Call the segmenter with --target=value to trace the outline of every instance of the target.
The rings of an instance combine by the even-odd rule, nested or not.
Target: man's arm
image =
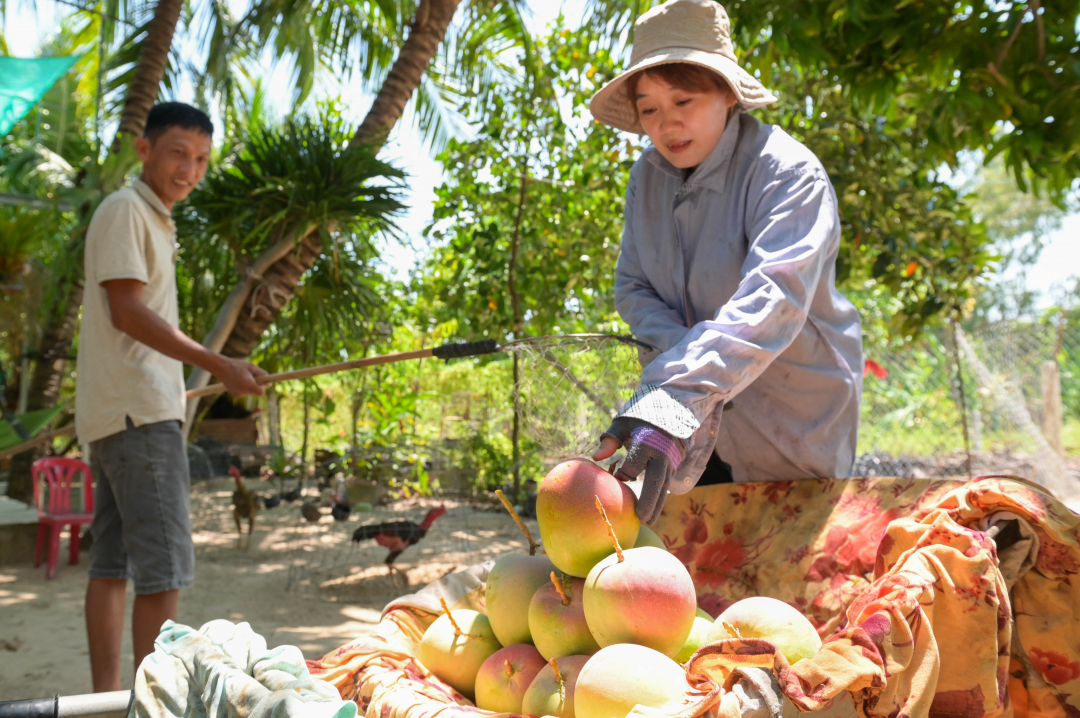
[[[254,381],[258,377],[265,376],[266,372],[250,362],[227,357],[210,351],[164,320],[145,305],[142,300],[145,283],[136,279],[113,279],[101,283],[107,293],[112,323],[114,327],[154,350],[189,365],[200,367],[219,379],[233,396],[238,397],[253,394],[262,395],[265,389]]]

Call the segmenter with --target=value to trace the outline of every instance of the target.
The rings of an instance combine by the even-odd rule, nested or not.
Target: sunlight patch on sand
[[[36,593],[0,590],[0,607],[7,607],[29,602],[35,600],[40,596]]]

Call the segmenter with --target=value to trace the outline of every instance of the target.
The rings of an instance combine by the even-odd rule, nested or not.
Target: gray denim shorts
[[[91,527],[93,539],[89,572],[91,578],[133,580],[136,594],[149,594],[186,587],[192,584],[194,576],[194,548],[191,533],[189,468],[180,421],[157,422],[136,427],[128,417],[126,430],[91,443],[91,456],[95,480],[95,514]]]

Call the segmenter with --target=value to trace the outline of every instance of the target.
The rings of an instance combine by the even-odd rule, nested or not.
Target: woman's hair
[[[705,92],[714,88],[726,93],[734,94],[727,82],[717,73],[699,65],[687,63],[667,63],[635,73],[628,78],[624,86],[631,102],[636,106],[638,84],[642,76],[647,74],[656,81],[665,82],[674,87],[689,92]]]

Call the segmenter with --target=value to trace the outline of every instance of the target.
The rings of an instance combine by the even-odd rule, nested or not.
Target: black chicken
[[[392,582],[394,582],[394,570],[401,571],[393,566],[394,560],[406,549],[423,539],[431,525],[446,512],[445,506],[441,505],[429,511],[420,524],[406,520],[399,520],[362,526],[353,533],[352,541],[356,543],[373,538],[380,545],[391,550],[385,560]]]
[[[331,508],[331,514],[335,521],[346,521],[351,513],[351,508],[348,504],[343,502],[339,499],[336,498]]]
[[[351,507],[348,502],[346,495],[346,480],[340,476],[337,480],[337,491],[332,497],[331,515],[335,521],[346,521],[351,513]]]

